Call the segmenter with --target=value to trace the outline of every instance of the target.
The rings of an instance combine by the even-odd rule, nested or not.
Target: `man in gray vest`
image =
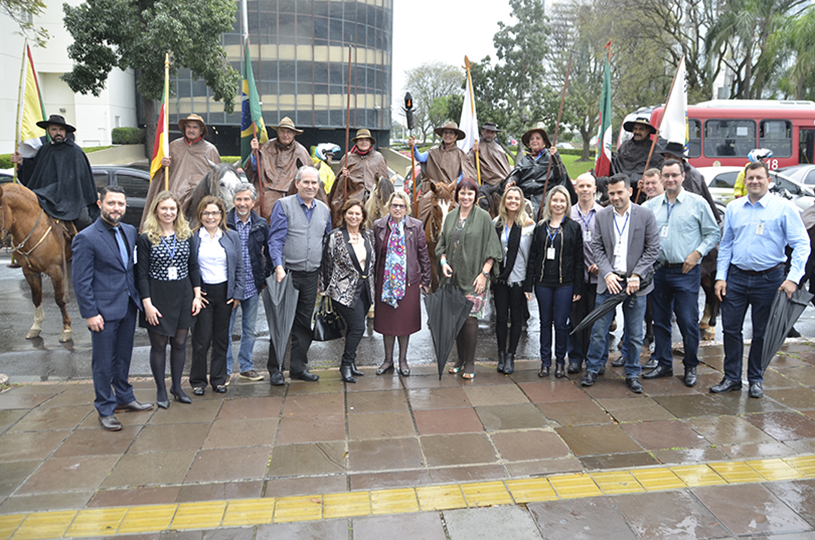
[[[321,262],[323,238],[332,228],[329,207],[315,198],[320,187],[318,170],[309,166],[302,166],[295,176],[296,194],[282,198],[275,203],[270,219],[268,246],[277,281],[281,282],[289,271],[292,276],[293,285],[299,292],[296,312],[291,332],[290,378],[316,382],[320,378],[307,370],[307,355],[312,339],[311,323],[318,286],[318,279]],[[285,385],[285,380],[281,372],[283,359],[278,359],[271,341],[268,365],[271,384],[277,386]]]

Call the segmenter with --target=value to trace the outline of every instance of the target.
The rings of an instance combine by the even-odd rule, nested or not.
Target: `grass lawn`
[[[580,156],[560,154],[570,178],[574,181],[579,175],[588,171],[594,167],[594,160],[586,161],[578,161]]]

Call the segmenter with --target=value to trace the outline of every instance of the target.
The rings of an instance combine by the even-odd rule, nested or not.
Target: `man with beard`
[[[472,160],[473,167],[477,167],[476,158],[476,151],[479,154],[481,179],[483,185],[497,186],[508,176],[511,170],[506,152],[498,143],[496,139],[497,134],[501,131],[494,122],[485,122],[481,128],[481,140],[476,142],[468,154]]]
[[[153,177],[145,203],[141,223],[143,224],[150,210],[151,204],[155,196],[160,192],[165,190],[163,167],[169,167],[168,189],[176,196],[180,203],[179,213],[186,214],[189,208],[193,191],[200,181],[211,170],[210,163],[216,164],[221,162],[219,153],[215,146],[203,138],[207,133],[207,128],[202,118],[196,114],[192,114],[185,118],[178,121],[178,128],[185,136],[169,143],[169,155],[162,158],[162,169]]]
[[[384,157],[373,148],[376,142],[368,129],[359,129],[352,140],[353,146],[351,150],[343,156],[340,162],[340,172],[328,197],[333,223],[341,223],[341,209],[347,199],[356,198],[365,201],[365,193],[371,194],[375,188],[377,175],[385,178],[389,178],[388,168]]]
[[[632,121],[625,122],[623,126],[624,130],[632,133],[632,138],[622,143],[612,159],[612,169],[614,173],[625,173],[631,181],[632,185],[636,185],[645,170],[652,143],[651,138],[657,131],[650,123],[647,117],[639,117]],[[655,153],[651,158],[649,167],[659,168],[663,161],[660,155]]]
[[[257,186],[262,186],[263,193],[259,195],[255,210],[265,219],[269,219],[276,201],[288,195],[294,178],[301,166],[313,166],[310,155],[304,146],[295,140],[295,136],[304,132],[296,128],[292,120],[288,117],[284,117],[277,126],[271,126],[277,133],[277,137],[268,141],[261,148],[256,138],[252,140],[251,145],[253,152],[249,165],[246,169],[247,176],[251,182]],[[320,188],[317,195],[318,200],[325,201],[324,190]],[[255,162],[255,149],[261,164]],[[258,167],[263,168],[258,175]],[[259,175],[261,180],[257,181]]]
[[[103,430],[120,431],[123,425],[114,417],[114,412],[138,412],[152,409],[154,405],[138,403],[128,378],[133,348],[137,310],[143,308],[135,285],[134,260],[137,231],[133,226],[119,222],[126,212],[126,194],[121,186],[106,186],[100,192],[101,217],[75,237],[72,244],[73,258],[73,284],[81,316],[85,319],[92,338],[92,368],[95,396],[94,404]]]
[[[64,116],[51,115],[48,121],[37,122],[38,126],[46,130],[50,138],[50,144],[46,143],[39,149],[32,162],[32,172],[23,184],[35,193],[44,212],[57,219],[74,222],[77,230],[89,225],[99,214],[97,203],[97,192],[90,164],[84,152],[68,135],[75,132],[75,128],[65,122]],[[11,157],[12,163],[23,164],[23,158],[16,152]]]

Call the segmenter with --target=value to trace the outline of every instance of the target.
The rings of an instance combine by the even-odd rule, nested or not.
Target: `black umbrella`
[[[474,304],[456,287],[448,285],[440,288],[434,294],[425,296],[425,305],[429,321],[430,330],[438,365],[439,379],[441,379],[445,364],[449,355],[456,337],[463,326]]]
[[[762,353],[762,371],[766,370],[770,362],[783,343],[789,332],[808,304],[814,298],[812,294],[803,289],[798,288],[789,299],[783,289],[777,292],[770,311],[765,332]]]
[[[613,310],[629,296],[626,292],[625,284],[623,283],[623,289],[618,293],[607,298],[603,303],[588,314],[569,334],[572,335],[590,326]],[[640,291],[650,285],[653,280],[653,272],[641,280]],[[655,271],[662,266],[658,265],[654,270]]]
[[[285,354],[296,311],[299,292],[293,285],[291,276],[288,272],[285,277],[279,284],[274,274],[266,279],[267,286],[262,292],[269,330],[270,339],[275,349],[276,357],[279,363],[279,369],[282,371]]]

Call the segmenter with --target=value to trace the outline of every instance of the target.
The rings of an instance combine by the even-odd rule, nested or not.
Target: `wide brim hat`
[[[181,131],[185,132],[187,122],[193,121],[198,122],[202,127],[202,136],[206,136],[208,132],[207,127],[202,117],[196,114],[191,114],[186,118],[180,119],[178,122],[178,126]]]
[[[491,122],[485,122],[481,127],[482,130],[492,131],[497,133],[503,131],[498,128],[498,127],[495,123]]]
[[[47,131],[49,125],[56,125],[64,127],[67,133],[73,133],[76,131],[75,127],[70,125],[66,123],[64,117],[60,115],[51,115],[47,121],[43,120],[36,123],[37,126]]]
[[[288,117],[284,117],[277,126],[271,126],[275,131],[279,131],[282,128],[290,129],[291,130],[298,134],[302,134],[304,130],[297,129],[293,121]]]
[[[649,121],[647,117],[638,117],[634,120],[623,123],[624,130],[628,132],[632,132],[634,125],[642,125],[648,128],[651,135],[656,134],[657,130],[654,126],[652,126]]]
[[[466,138],[466,134],[461,130],[458,127],[457,123],[453,121],[448,121],[441,127],[435,128],[434,131],[437,135],[441,137],[444,130],[450,130],[456,132],[456,140],[462,140]]]
[[[676,142],[668,142],[664,148],[660,148],[658,151],[659,154],[664,155],[668,154],[679,157],[684,158],[685,153],[685,149],[683,144]]]
[[[522,138],[522,142],[524,146],[528,148],[530,139],[533,133],[540,133],[544,141],[544,147],[551,147],[551,143],[547,133],[542,127],[536,127],[529,130],[523,134]]]
[[[376,141],[374,137],[373,137],[368,129],[363,128],[358,130],[355,136],[352,140],[353,143],[356,144],[357,140],[365,138],[372,140],[372,145],[376,145]]]

